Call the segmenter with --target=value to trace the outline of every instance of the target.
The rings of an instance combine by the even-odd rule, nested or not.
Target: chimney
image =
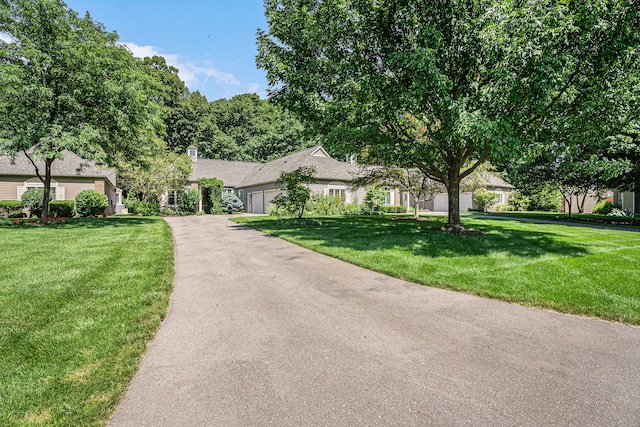
[[[193,146],[195,145],[191,145],[187,147],[187,154],[192,161],[193,162],[197,162],[197,147]]]

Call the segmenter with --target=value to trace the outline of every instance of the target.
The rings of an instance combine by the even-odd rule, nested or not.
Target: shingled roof
[[[71,151],[65,150],[62,152],[64,159],[55,160],[52,164],[51,171],[52,177],[81,177],[106,178],[115,188],[116,182],[116,175],[114,171],[105,167],[98,166],[94,162],[83,159]],[[10,156],[0,157],[0,175],[11,175],[36,177],[35,169],[25,154],[21,152],[17,154],[12,163]],[[43,161],[35,161],[42,176],[45,170],[45,166]]]
[[[317,146],[265,163],[237,162],[233,161],[198,159],[193,165],[193,171],[189,178],[193,181],[203,178],[214,177],[222,180],[226,187],[240,188],[275,182],[282,172],[290,172],[302,166],[313,166],[316,170],[316,179],[323,180],[329,180],[352,181],[357,168],[347,163],[338,161],[330,156],[321,146]]]

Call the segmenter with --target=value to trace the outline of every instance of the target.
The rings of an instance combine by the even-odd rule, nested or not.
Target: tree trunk
[[[565,196],[565,201],[567,202],[568,210],[568,218],[571,218],[572,212],[572,203],[571,196],[569,196],[568,200]]]
[[[584,212],[584,207],[588,194],[588,190],[584,193],[581,203],[578,199],[578,196],[576,196],[578,205],[577,205],[579,213],[583,214]]]
[[[43,183],[44,187],[44,192],[42,208],[41,217],[41,223],[44,224],[47,222],[48,216],[49,206],[49,202],[51,191],[51,165],[54,159],[45,159],[45,178]]]
[[[457,234],[464,232],[465,230],[460,221],[460,178],[456,176],[455,178],[449,180],[449,182],[445,184],[448,195],[448,221],[444,229],[446,232]]]
[[[416,220],[420,219],[419,218],[420,203],[419,200],[416,200],[414,206],[414,211],[413,218]]]

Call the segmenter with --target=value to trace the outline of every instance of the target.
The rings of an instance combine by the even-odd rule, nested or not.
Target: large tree
[[[69,150],[84,158],[112,166],[118,156],[135,157],[159,121],[155,120],[158,104],[149,101],[153,95],[148,68],[119,43],[117,34],[105,31],[102,25],[93,21],[88,14],[82,19],[61,0],[0,0],[0,125],[0,154],[15,155],[21,151],[32,161],[36,174],[45,185],[42,221],[46,221],[51,179],[51,165],[55,160],[63,158],[63,150]],[[37,167],[37,160],[44,161],[44,172]]]
[[[578,115],[585,106],[582,97],[593,82],[610,75],[613,68],[624,74],[629,53],[638,47],[638,6],[631,0],[533,1],[518,2],[479,0],[464,1],[330,0],[265,0],[268,29],[258,33],[258,65],[266,70],[272,99],[298,113],[306,125],[325,135],[330,145],[343,152],[359,153],[359,159],[393,166],[414,167],[445,186],[449,195],[448,231],[461,231],[459,204],[460,182],[486,160],[515,152],[522,144],[551,135],[536,131],[548,119],[575,107]],[[568,127],[565,132],[575,132],[577,127]]]

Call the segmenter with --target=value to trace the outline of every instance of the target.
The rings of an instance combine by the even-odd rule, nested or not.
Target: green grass
[[[469,228],[486,232],[484,236],[450,235],[439,230],[447,217],[435,217],[428,221],[394,221],[387,217],[351,217],[319,218],[299,223],[268,217],[239,217],[236,221],[311,249],[361,266],[409,281],[532,306],[640,325],[640,233],[521,222],[517,221],[464,218],[463,223]]]
[[[110,217],[72,220],[68,223],[44,226],[12,226],[8,220],[0,220],[0,238],[3,255],[0,259],[0,426],[42,425],[71,426],[104,425],[115,408],[137,368],[138,362],[166,313],[173,279],[173,246],[170,228],[159,218]]]
[[[479,216],[487,216],[485,215],[517,218],[538,219],[543,220],[569,222],[582,223],[597,223],[603,225],[612,224],[616,226],[630,226],[633,221],[633,217],[617,217],[595,214],[587,214],[573,213],[570,219],[568,213],[554,212],[524,211],[512,211],[510,212],[472,212],[472,214]],[[638,229],[638,226],[633,227]]]

